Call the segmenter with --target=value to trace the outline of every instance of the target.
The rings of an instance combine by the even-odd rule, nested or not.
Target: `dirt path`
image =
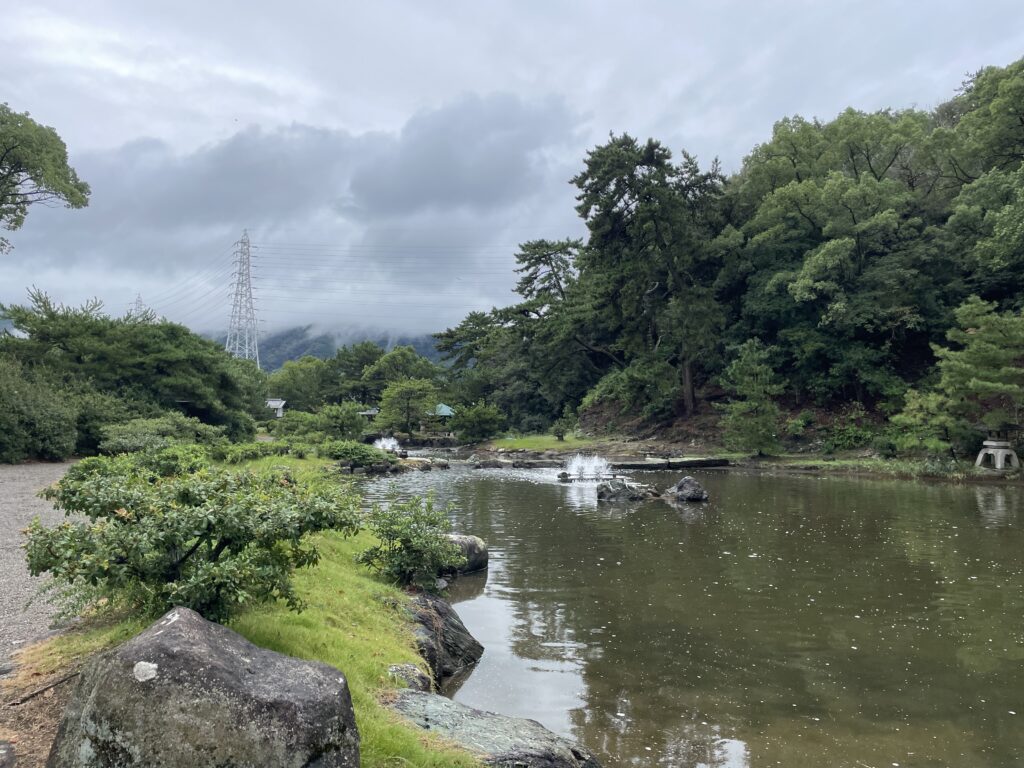
[[[37,497],[38,491],[59,479],[71,464],[65,463],[37,463],[18,465],[0,465],[0,677],[10,670],[10,654],[26,643],[42,638],[49,632],[54,609],[42,599],[36,600],[26,609],[26,605],[44,582],[42,578],[33,578],[28,573],[21,544],[23,537],[21,532],[34,517],[39,516],[47,525],[60,521],[64,515],[54,510],[51,504]]]

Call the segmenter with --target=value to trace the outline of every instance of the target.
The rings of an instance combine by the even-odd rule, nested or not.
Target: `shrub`
[[[28,459],[61,460],[70,456],[74,451],[77,438],[76,422],[78,415],[77,409],[66,393],[45,379],[24,368],[17,361],[0,359],[0,462],[15,462]]]
[[[803,410],[796,416],[787,420],[785,428],[788,435],[795,438],[799,438],[804,435],[808,427],[814,423],[814,414],[807,410]]]
[[[375,464],[386,463],[393,463],[397,460],[393,455],[368,445],[353,441],[339,440],[322,443],[318,448],[318,453],[322,457],[338,461],[348,466],[359,467],[367,467]]]
[[[380,543],[359,553],[356,558],[357,562],[373,569],[390,582],[403,586],[414,586],[433,591],[438,574],[457,568],[465,563],[465,558],[460,549],[446,536],[451,527],[448,515],[451,508],[435,507],[433,496],[424,497],[415,496],[405,501],[392,500],[385,505],[375,504],[366,517],[366,525]]]
[[[283,441],[263,441],[261,442],[252,442],[230,445],[223,448],[220,460],[228,464],[238,464],[269,456],[278,456],[290,454],[290,443]]]
[[[137,464],[142,468],[150,471],[161,477],[169,477],[190,474],[208,467],[208,457],[206,448],[196,445],[173,446],[149,453],[139,454],[136,458]]]
[[[303,607],[290,582],[294,569],[315,564],[320,557],[317,548],[304,537],[308,533],[330,529],[352,534],[358,531],[357,501],[346,488],[333,485],[310,487],[295,484],[287,475],[239,473],[203,468],[187,476],[163,477],[135,455],[87,458],[70,469],[60,482],[42,493],[58,508],[77,518],[48,529],[37,519],[28,527],[26,548],[29,570],[34,576],[47,572],[70,589],[90,587],[96,598],[105,598],[155,616],[174,606],[188,606],[212,620],[224,621],[243,606],[280,598],[294,611]]]
[[[505,426],[505,415],[496,407],[481,401],[470,406],[461,408],[451,420],[450,425],[460,440],[474,442],[488,439],[499,433]]]
[[[351,402],[346,402],[335,405],[329,405],[322,407],[316,416],[319,431],[325,433],[330,439],[351,440],[358,439],[367,425],[367,421],[365,417],[358,415],[360,411],[364,410],[364,406]]]
[[[107,426],[102,429],[103,438],[99,446],[101,453],[110,454],[129,453],[139,451],[152,451],[178,444],[212,444],[224,438],[224,428],[207,425],[197,419],[174,412],[168,412],[161,416],[153,418],[139,418],[120,424]]]
[[[866,411],[860,403],[854,402],[848,406],[842,414],[833,422],[823,443],[823,449],[825,453],[833,453],[838,450],[847,450],[864,447],[870,443],[876,432],[869,423],[864,423],[866,419]]]

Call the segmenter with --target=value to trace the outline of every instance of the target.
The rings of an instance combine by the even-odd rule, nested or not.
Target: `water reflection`
[[[1017,766],[1024,762],[1024,604],[1024,535],[1017,524],[1023,500],[1019,487],[979,488],[700,472],[712,501],[677,509],[659,502],[598,506],[594,486],[558,483],[552,473],[454,471],[399,477],[400,493],[436,488],[440,500],[455,502],[457,529],[487,539],[492,557],[487,582],[468,585],[457,611],[486,648],[480,666],[454,697],[473,706],[541,720],[548,728],[578,737],[599,753],[606,765],[726,766],[803,765],[962,765]],[[679,478],[669,473],[649,473],[640,479],[664,488]],[[383,493],[385,484],[372,484],[370,495]]]

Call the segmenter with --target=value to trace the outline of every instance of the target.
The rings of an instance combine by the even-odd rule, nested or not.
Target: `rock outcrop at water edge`
[[[708,493],[696,479],[690,476],[685,476],[678,481],[675,485],[665,491],[664,495],[673,501],[688,502],[706,501],[709,497]]]
[[[442,735],[480,757],[485,764],[507,768],[601,768],[600,764],[585,747],[558,736],[532,720],[504,716],[471,708],[435,694],[406,690],[400,692],[391,707],[420,727]]]
[[[454,680],[464,679],[483,654],[483,647],[469,632],[451,605],[438,597],[424,593],[415,597],[412,602],[412,613],[415,621],[414,634],[419,653],[426,660],[438,688]]]
[[[633,482],[620,478],[613,478],[599,483],[597,487],[597,500],[614,501],[640,501],[656,497],[660,494],[651,486]]]
[[[455,570],[456,573],[463,574],[473,573],[487,568],[489,559],[488,546],[481,538],[471,535],[448,534],[447,538],[457,545],[466,559],[466,563]]]
[[[226,766],[317,768],[344,768],[360,766],[359,738],[347,683],[342,673],[327,664],[301,660],[260,648],[225,627],[208,621],[190,609],[176,608],[131,640],[89,661],[83,670],[61,724],[47,764],[48,768],[114,768]]]

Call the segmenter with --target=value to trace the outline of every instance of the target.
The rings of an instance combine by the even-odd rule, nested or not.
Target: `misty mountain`
[[[418,353],[434,362],[440,362],[440,355],[435,346],[435,340],[431,335],[403,336],[365,330],[345,333],[315,332],[312,325],[294,327],[266,335],[259,340],[260,363],[263,369],[269,371],[277,370],[288,360],[293,360],[309,355],[323,359],[331,357],[340,346],[370,341],[389,351],[397,346],[411,346]]]

